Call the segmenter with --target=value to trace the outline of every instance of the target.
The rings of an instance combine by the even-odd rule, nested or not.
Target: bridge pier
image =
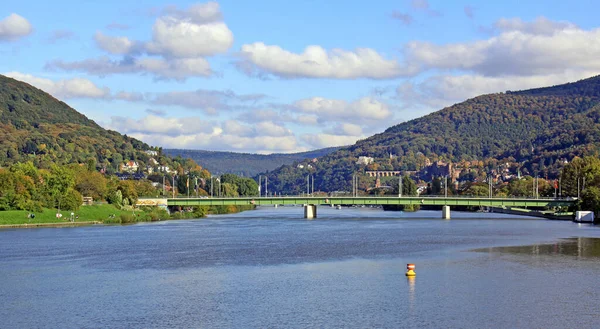
[[[445,205],[445,206],[442,207],[442,219],[450,220],[449,219],[451,218],[450,211],[450,206]]]
[[[317,205],[307,204],[305,205],[304,206],[304,218],[306,219],[310,219],[317,218]]]

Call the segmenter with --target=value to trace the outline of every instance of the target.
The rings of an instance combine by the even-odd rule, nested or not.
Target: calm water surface
[[[325,207],[319,207],[319,220],[303,220],[301,207],[268,208],[232,215],[210,217],[206,219],[121,226],[0,230],[0,328],[276,328],[392,328],[415,327],[452,328],[600,328],[600,229],[589,225],[534,219],[509,219],[493,214],[453,214],[452,221],[439,220],[440,212],[397,213],[366,208],[337,210]],[[410,281],[404,275],[407,262],[416,263],[417,277]]]

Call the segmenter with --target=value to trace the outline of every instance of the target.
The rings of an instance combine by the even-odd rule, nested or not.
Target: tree
[[[47,184],[46,186],[48,191],[52,197],[54,205],[60,212],[61,206],[61,201],[63,201],[69,191],[73,189],[75,182],[74,173],[67,168],[54,165],[52,168],[50,175],[47,180]]]

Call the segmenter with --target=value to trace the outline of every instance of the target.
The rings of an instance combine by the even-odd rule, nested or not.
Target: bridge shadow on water
[[[582,259],[600,259],[600,238],[578,237],[558,240],[557,242],[545,244],[538,244],[522,246],[492,247],[471,250],[477,252],[483,252],[493,254],[529,255],[534,256],[559,256],[576,257]]]

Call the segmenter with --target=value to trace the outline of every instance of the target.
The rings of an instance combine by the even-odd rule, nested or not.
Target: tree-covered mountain
[[[37,168],[48,168],[53,164],[88,163],[95,160],[97,168],[105,168],[108,172],[115,171],[126,161],[133,160],[141,169],[150,164],[151,155],[146,152],[152,148],[140,141],[117,132],[104,129],[88,118],[49,94],[26,83],[0,75],[0,167],[20,162],[32,161]],[[172,165],[172,159],[159,155],[153,157],[162,165]]]
[[[315,190],[327,191],[350,190],[353,174],[360,174],[368,170],[392,170],[418,172],[431,163],[439,161],[456,164],[477,165],[484,171],[492,171],[502,163],[512,163],[520,173],[552,178],[557,177],[563,164],[577,156],[598,154],[600,150],[600,75],[591,78],[567,84],[521,91],[482,95],[419,118],[390,127],[382,133],[373,136],[320,158],[317,163],[298,163],[287,165],[269,173],[269,190],[284,193],[299,193],[305,190],[307,175],[312,174],[315,178]],[[373,163],[356,164],[360,156],[373,158]]]
[[[243,176],[250,177],[254,176],[262,172],[273,170],[281,166],[308,159],[318,158],[330,153],[337,151],[341,147],[330,147],[306,152],[286,154],[276,153],[267,155],[243,153],[198,150],[178,149],[164,149],[164,153],[173,156],[180,156],[184,158],[190,158],[214,174],[218,174],[231,173]]]

